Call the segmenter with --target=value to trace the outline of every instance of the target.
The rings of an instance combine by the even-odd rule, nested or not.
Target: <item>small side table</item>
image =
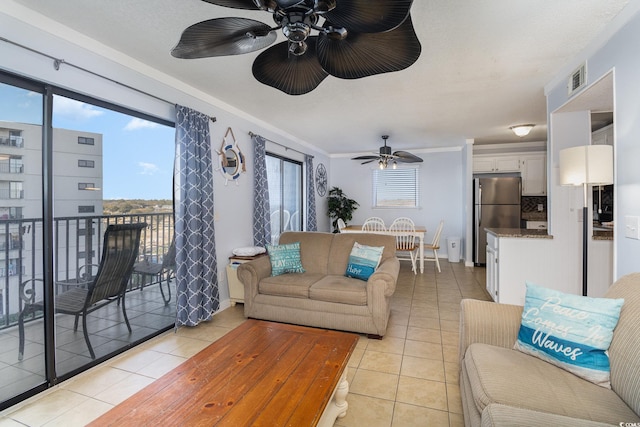
[[[248,262],[267,255],[265,252],[254,256],[233,256],[229,257],[229,263],[226,267],[228,285],[231,305],[234,306],[238,303],[244,303],[244,286],[237,277],[237,268],[240,264]]]

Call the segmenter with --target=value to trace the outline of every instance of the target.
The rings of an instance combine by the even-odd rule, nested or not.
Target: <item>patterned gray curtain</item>
[[[266,142],[263,137],[254,134],[252,137],[254,148],[254,208],[253,231],[254,246],[266,247],[267,244],[271,244],[270,210],[266,160]]]
[[[219,307],[220,303],[217,278],[217,266],[214,236],[214,203],[211,148],[208,116],[183,106],[176,105],[176,155],[174,169],[175,227],[177,305],[176,327],[183,325],[194,326],[202,321],[210,320]]]
[[[306,231],[317,231],[317,221],[316,214],[315,193],[314,171],[313,162],[313,156],[305,155],[307,186],[306,190],[308,199],[307,204]]]

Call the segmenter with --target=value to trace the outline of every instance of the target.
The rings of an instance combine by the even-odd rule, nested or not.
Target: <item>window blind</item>
[[[373,183],[374,207],[418,207],[418,168],[404,168],[402,169],[377,169],[373,171]]]

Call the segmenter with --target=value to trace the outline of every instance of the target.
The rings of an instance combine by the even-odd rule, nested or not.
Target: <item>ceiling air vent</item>
[[[584,63],[570,74],[569,78],[568,87],[568,94],[571,95],[581,88],[586,84],[586,64]]]

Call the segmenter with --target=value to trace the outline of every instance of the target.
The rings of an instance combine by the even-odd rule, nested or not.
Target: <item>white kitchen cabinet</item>
[[[489,232],[487,236],[486,257],[486,285],[487,291],[495,303],[498,302],[498,288],[499,284],[498,275],[499,270],[498,265],[499,260],[498,255],[498,238]]]
[[[520,171],[520,160],[518,156],[488,155],[478,155],[473,157],[473,173],[491,173],[514,172]]]
[[[542,196],[546,195],[546,155],[542,154],[533,154],[529,155],[520,155],[522,183],[522,196]]]
[[[592,142],[591,140],[592,145],[613,145],[613,137],[614,139],[613,130],[613,124],[604,127],[592,133]]]

